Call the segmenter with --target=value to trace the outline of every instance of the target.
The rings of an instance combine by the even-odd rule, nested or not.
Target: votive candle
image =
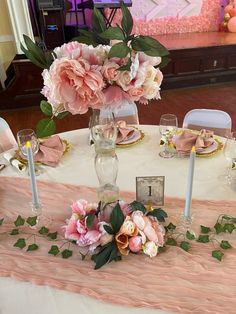
[[[196,151],[195,146],[193,146],[190,154],[189,169],[187,185],[186,200],[185,202],[184,215],[185,218],[190,218],[191,216],[191,209],[192,191],[193,185],[194,169],[195,163]]]
[[[39,200],[37,187],[36,180],[34,164],[32,151],[30,141],[28,141],[26,142],[27,154],[28,164],[30,180],[31,184],[32,196],[32,203],[35,208],[41,207],[40,206],[40,204]]]

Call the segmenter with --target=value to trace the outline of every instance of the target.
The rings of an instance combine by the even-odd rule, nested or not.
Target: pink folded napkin
[[[213,135],[213,131],[202,129],[199,135],[195,134],[192,132],[188,130],[183,131],[178,137],[177,135],[174,141],[175,147],[176,147],[176,151],[182,154],[186,154],[190,152],[193,146],[195,146],[196,150],[196,152],[200,153],[201,152],[206,148],[213,144],[215,140],[214,141]]]
[[[132,136],[135,130],[133,127],[128,127],[125,121],[118,121],[117,124],[118,133],[117,137],[116,144],[118,144],[124,141],[130,137],[131,136]]]
[[[57,166],[63,154],[64,148],[63,142],[62,141],[58,135],[55,135],[51,137],[41,141],[39,146],[39,150],[37,154],[34,157],[34,161],[40,162],[47,165],[54,167]]]

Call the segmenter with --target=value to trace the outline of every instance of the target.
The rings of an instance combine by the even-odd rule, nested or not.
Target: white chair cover
[[[227,136],[231,132],[232,124],[232,120],[229,114],[225,112],[220,110],[206,109],[193,109],[186,114],[183,121],[183,128],[193,129],[200,130],[198,129],[206,128],[210,130],[213,130],[215,134],[222,136]]]
[[[15,146],[17,146],[17,143],[13,134],[7,122],[2,118],[0,118],[0,153],[4,152],[14,147]]]
[[[119,108],[113,110],[115,118],[116,122],[117,121],[121,120],[126,121],[127,124],[131,125],[135,125],[139,124],[139,120],[137,107],[135,103],[136,102],[132,102],[124,101],[120,107],[119,105]],[[101,114],[102,116],[106,116],[107,109],[101,109]]]

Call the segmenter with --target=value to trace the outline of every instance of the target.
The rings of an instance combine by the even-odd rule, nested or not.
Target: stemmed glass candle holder
[[[39,148],[39,143],[36,135],[33,129],[24,129],[17,132],[17,140],[20,151],[22,155],[22,156],[27,158],[27,149],[26,144],[29,140],[33,155],[34,155],[38,152]]]
[[[225,182],[226,184],[230,184],[232,180],[232,176],[231,174],[233,161],[236,157],[236,132],[232,132],[229,137],[228,136],[224,145],[223,152],[225,158],[227,162],[227,174],[223,177],[225,177]]]
[[[106,110],[106,115],[102,116],[102,112],[98,111],[94,112],[90,123],[92,139],[93,139],[95,146],[95,150],[96,154],[95,159],[95,168],[97,176],[99,181],[98,196],[99,200],[104,203],[108,203],[116,201],[119,197],[119,189],[116,184],[117,175],[118,171],[118,159],[115,151],[117,135],[117,130],[116,123],[113,116],[112,111]]]
[[[164,141],[164,150],[159,153],[160,156],[164,158],[170,158],[174,156],[175,154],[169,147],[170,141],[177,130],[178,126],[178,121],[177,117],[173,114],[165,114],[161,116],[159,125],[159,129],[161,136]]]

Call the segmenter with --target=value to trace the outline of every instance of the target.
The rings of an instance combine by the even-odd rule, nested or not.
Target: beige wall
[[[15,46],[13,33],[10,20],[9,13],[7,5],[7,0],[0,0],[0,62],[3,66],[5,70],[6,70],[15,56],[16,54],[16,48]]]

